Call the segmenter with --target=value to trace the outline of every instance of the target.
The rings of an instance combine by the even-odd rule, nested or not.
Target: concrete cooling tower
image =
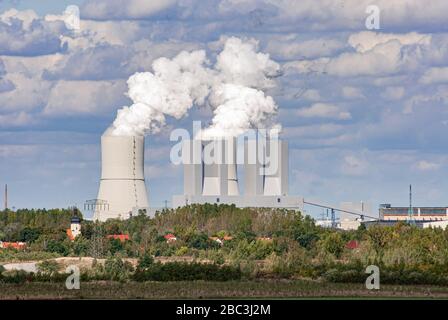
[[[235,196],[239,194],[238,181],[237,176],[236,139],[231,139],[204,141],[202,143],[202,149],[204,153],[208,153],[206,148],[212,148],[214,156],[219,159],[219,163],[207,163],[204,160],[203,167],[203,185],[202,196],[224,195]]]
[[[132,214],[137,214],[139,209],[144,209],[149,210],[149,207],[144,175],[144,136],[115,136],[105,133],[101,138],[101,159],[102,165],[101,178],[97,200],[108,205],[97,206],[94,212],[94,220],[105,221],[110,218],[128,219]]]

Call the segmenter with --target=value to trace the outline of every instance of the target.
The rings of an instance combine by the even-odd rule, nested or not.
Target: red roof
[[[118,239],[123,242],[127,240],[131,240],[130,239],[129,235],[125,234],[115,234],[113,235],[107,235],[107,238],[110,239]]]
[[[24,249],[26,247],[26,243],[22,242],[0,242],[0,248],[7,248],[20,249]]]
[[[174,234],[168,233],[170,234],[167,234],[163,237],[168,240],[172,239],[176,239],[176,236]]]
[[[348,249],[355,249],[359,247],[359,245],[358,241],[354,240],[350,240],[350,241],[346,243],[345,247]]]

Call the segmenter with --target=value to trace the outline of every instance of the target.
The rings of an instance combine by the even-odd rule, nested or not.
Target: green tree
[[[340,232],[330,232],[332,233],[329,233],[322,239],[321,244],[325,251],[333,255],[337,258],[341,258],[340,257],[344,250],[345,244],[345,242]]]

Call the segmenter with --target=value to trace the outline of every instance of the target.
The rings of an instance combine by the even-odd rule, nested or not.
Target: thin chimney
[[[4,202],[5,206],[5,210],[8,209],[8,191],[7,184],[5,184]]]

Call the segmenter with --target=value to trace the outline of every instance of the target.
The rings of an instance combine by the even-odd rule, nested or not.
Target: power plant
[[[221,204],[234,204],[238,207],[265,207],[299,209],[303,209],[303,197],[288,195],[288,170],[289,166],[288,151],[288,145],[286,141],[270,139],[266,140],[258,138],[244,141],[243,154],[238,154],[237,141],[236,137],[229,139],[218,139],[206,141],[196,140],[188,140],[183,142],[182,151],[184,170],[184,194],[173,196],[172,204],[174,208],[192,204],[216,203]],[[244,169],[244,192],[240,195],[240,186],[237,167],[238,163],[242,164]]]
[[[149,206],[144,174],[144,136],[115,136],[106,131],[101,138],[101,164],[102,166],[100,184],[97,198],[94,204],[94,220],[104,221],[110,218],[115,218],[126,219],[142,210],[148,210]]]

